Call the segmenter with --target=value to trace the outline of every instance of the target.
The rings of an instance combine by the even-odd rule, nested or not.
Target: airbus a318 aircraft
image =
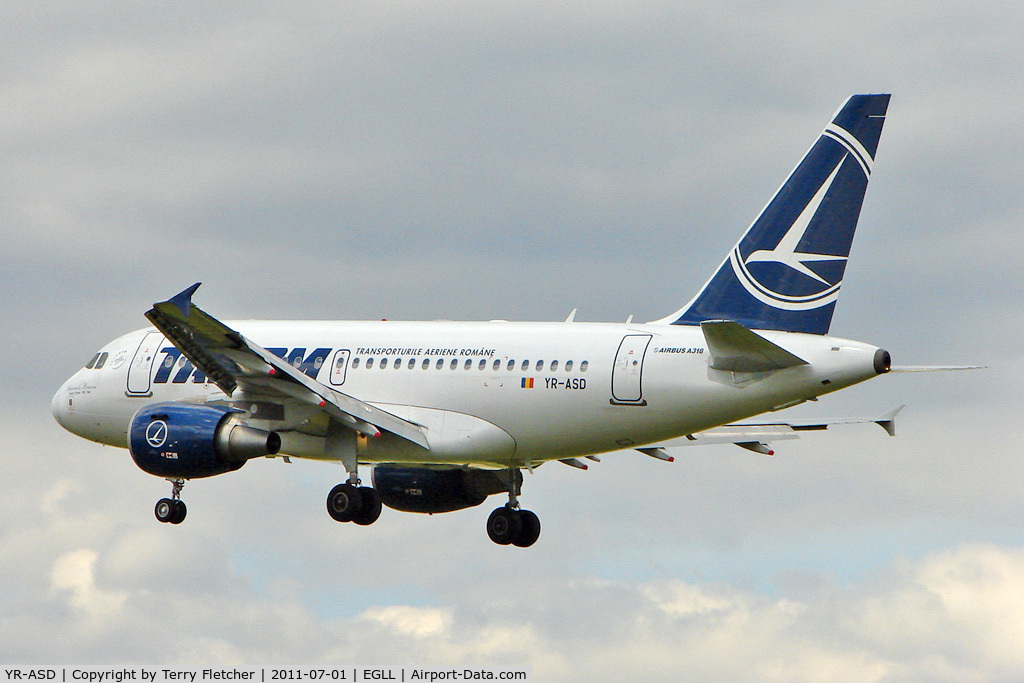
[[[99,443],[128,448],[140,469],[171,481],[172,494],[155,505],[158,521],[179,524],[187,512],[180,495],[184,481],[232,472],[258,456],[340,461],[349,476],[329,492],[326,509],[335,520],[369,526],[379,517],[382,505],[408,512],[439,513],[480,505],[488,496],[507,492],[508,502],[491,513],[485,528],[495,543],[529,547],[540,535],[539,517],[519,505],[523,471],[554,460],[583,468],[600,453],[630,449],[667,461],[674,446],[729,443],[770,454],[770,442],[838,422],[741,424],[735,422],[792,406],[890,372],[890,354],[875,345],[829,336],[829,329],[887,109],[889,94],[855,95],[845,102],[802,160],[696,296],[669,316],[644,324],[564,322],[219,321],[192,303],[198,283],[147,311],[152,326],[112,340],[58,390],[51,404],[55,418],[66,430]],[[372,487],[361,485],[358,466],[372,465]],[[892,434],[894,413],[875,420]]]

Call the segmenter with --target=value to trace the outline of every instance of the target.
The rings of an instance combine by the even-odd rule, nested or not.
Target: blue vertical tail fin
[[[847,100],[785,182],[694,299],[679,311],[656,323],[696,325],[709,320],[734,320],[749,328],[824,334],[828,332],[889,102],[889,94],[855,95]]]

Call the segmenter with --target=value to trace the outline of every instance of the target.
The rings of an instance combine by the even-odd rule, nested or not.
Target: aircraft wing
[[[200,282],[166,301],[157,303],[145,315],[187,358],[229,396],[239,387],[248,392],[264,395],[293,398],[316,406],[352,429],[378,436],[381,429],[429,449],[425,431],[422,427],[320,383],[295,368],[288,362],[249,340],[200,309],[190,301]]]
[[[775,454],[768,444],[772,441],[794,439],[799,439],[802,432],[825,430],[834,425],[843,424],[862,424],[873,423],[879,425],[891,436],[895,436],[895,417],[905,406],[901,406],[878,418],[842,418],[814,421],[793,421],[787,422],[730,424],[664,442],[643,447],[636,450],[663,460],[672,460],[665,449],[687,446],[719,444],[734,444],[749,450],[770,455]]]

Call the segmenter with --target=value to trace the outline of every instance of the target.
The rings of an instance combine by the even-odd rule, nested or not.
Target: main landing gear
[[[521,478],[515,470],[510,470],[509,485],[509,501],[505,506],[495,509],[488,518],[486,527],[489,538],[495,543],[501,545],[513,545],[524,548],[532,545],[538,540],[541,530],[541,525],[538,516],[531,511],[520,509],[518,501],[518,497],[521,492]]]
[[[331,517],[337,522],[353,522],[358,525],[365,526],[372,524],[380,517],[382,506],[380,497],[376,490],[370,487],[359,486],[359,479],[337,485],[332,489],[327,498],[327,510]]]
[[[331,417],[328,426],[325,441],[325,454],[329,457],[341,461],[348,474],[348,481],[334,487],[329,493],[326,503],[328,512],[333,519],[340,522],[353,522],[364,527],[373,523],[380,517],[382,506],[381,499],[376,489],[359,485],[356,434]]]
[[[156,505],[154,511],[157,520],[162,523],[180,524],[186,518],[187,510],[185,503],[180,498],[180,494],[186,480],[181,479],[167,479],[172,485],[172,497],[159,500]]]

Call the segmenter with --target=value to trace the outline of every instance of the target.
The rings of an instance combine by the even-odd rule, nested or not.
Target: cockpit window
[[[85,366],[85,369],[93,369],[101,354],[97,352],[89,361]]]
[[[98,355],[99,356],[95,364],[93,369],[101,369],[104,365],[109,355],[106,351]]]

